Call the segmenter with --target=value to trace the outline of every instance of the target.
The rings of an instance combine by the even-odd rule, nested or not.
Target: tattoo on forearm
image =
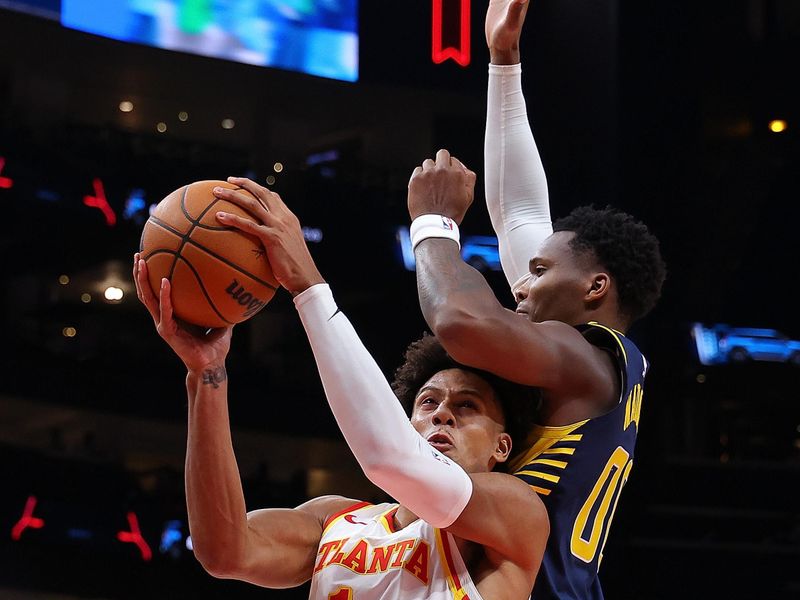
[[[423,313],[448,297],[451,302],[468,298],[470,302],[474,302],[478,299],[484,299],[490,291],[483,277],[460,260],[455,260],[441,249],[431,244],[417,254],[417,276],[419,297]]]
[[[212,369],[207,369],[203,372],[202,379],[202,383],[205,385],[212,385],[215,389],[219,388],[220,383],[224,382],[227,378],[226,368],[223,366]]]

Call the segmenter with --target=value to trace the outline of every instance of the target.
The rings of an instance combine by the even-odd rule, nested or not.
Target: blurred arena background
[[[348,0],[179,2],[171,1],[0,0],[0,210],[2,373],[0,380],[0,599],[136,598],[305,598],[308,590],[268,591],[205,575],[190,553],[182,479],[186,407],[183,368],[158,338],[136,298],[129,267],[148,208],[186,182],[244,174],[278,191],[303,221],[311,250],[349,317],[388,376],[393,372],[407,343],[425,331],[405,245],[405,187],[412,168],[444,146],[480,173],[476,203],[463,225],[465,258],[483,272],[500,297],[509,303],[480,189],[487,61],[482,29],[484,2],[471,1],[471,54],[438,63],[432,54],[431,1],[395,3]],[[655,4],[621,0],[533,0],[522,49],[529,112],[549,178],[553,214],[560,217],[579,204],[616,205],[646,221],[660,238],[670,274],[656,312],[630,332],[653,365],[645,396],[637,459],[607,545],[601,575],[607,598],[800,598],[800,342],[797,300],[800,163],[800,117],[796,65],[800,50],[800,4],[792,0],[680,0]],[[361,476],[329,413],[308,345],[287,293],[280,293],[261,314],[236,330],[229,365],[234,436],[249,508],[293,505],[321,492],[379,497]],[[453,42],[452,27],[468,0],[448,0],[443,40]]]

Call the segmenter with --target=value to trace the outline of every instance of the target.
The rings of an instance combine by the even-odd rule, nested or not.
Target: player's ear
[[[495,458],[496,462],[501,463],[507,461],[512,449],[512,440],[510,435],[505,432],[501,432],[498,436],[495,450],[492,457]]]
[[[587,304],[595,303],[601,300],[607,296],[611,287],[611,278],[606,272],[598,272],[592,274],[587,280],[587,289],[585,299]]]

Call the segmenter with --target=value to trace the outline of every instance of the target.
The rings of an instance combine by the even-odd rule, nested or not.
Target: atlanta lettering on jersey
[[[375,574],[397,569],[405,569],[427,586],[429,579],[429,567],[430,549],[429,545],[425,540],[414,538],[408,539],[386,546],[372,547],[363,539],[359,540],[351,550],[347,551],[342,549],[350,538],[346,538],[327,542],[321,545],[318,552],[320,557],[315,568],[314,573],[333,565],[338,565],[360,574]]]

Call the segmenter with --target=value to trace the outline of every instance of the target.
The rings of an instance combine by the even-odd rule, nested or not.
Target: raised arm
[[[220,190],[218,195],[244,207],[258,220],[254,223],[231,216],[217,215],[222,221],[259,237],[263,242],[277,280],[295,296],[294,301],[310,341],[329,404],[346,441],[368,478],[425,521],[439,528],[452,527],[469,539],[482,543],[527,569],[543,547],[543,538],[529,535],[530,529],[510,526],[513,520],[546,532],[546,518],[539,500],[529,487],[509,476],[494,474],[490,482],[483,477],[472,478],[458,465],[432,447],[413,427],[378,366],[361,341],[347,318],[338,308],[329,287],[321,278],[303,242],[299,222],[278,196],[248,180],[232,179],[264,203],[234,191]]]
[[[145,305],[153,318],[159,333],[183,361],[188,371],[186,382],[189,403],[187,450],[185,477],[188,514],[195,555],[208,572],[217,577],[239,579],[266,587],[281,588],[299,585],[311,577],[325,517],[354,502],[344,499],[327,497],[313,500],[295,509],[267,509],[247,513],[237,464],[232,445],[227,406],[227,377],[225,361],[233,328],[216,330],[208,334],[192,333],[178,325],[172,315],[169,282],[164,279],[157,298],[149,286],[145,261],[134,258],[134,277],[139,298]]]
[[[414,171],[409,184],[408,205],[412,222],[412,243],[414,247],[419,300],[426,321],[451,356],[459,362],[489,371],[517,383],[558,391],[562,397],[578,396],[605,376],[603,360],[573,327],[559,322],[534,323],[502,307],[482,275],[464,262],[454,241],[454,231],[472,201],[470,182],[474,182],[474,174],[445,150],[439,150],[435,160],[428,159]],[[431,214],[448,216],[453,222],[446,228],[435,226],[436,220],[428,218]],[[421,222],[430,223],[424,230],[414,225]]]
[[[487,11],[486,22],[486,37],[490,55],[484,159],[485,167],[485,195],[491,221],[498,238],[501,263],[508,282],[512,285],[527,273],[529,261],[543,241],[552,231],[546,176],[528,119],[525,99],[522,92],[519,45],[522,28],[530,0],[491,0]]]

